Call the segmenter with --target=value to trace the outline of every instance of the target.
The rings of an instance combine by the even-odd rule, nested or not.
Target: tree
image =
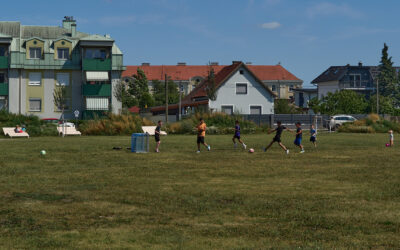
[[[351,90],[343,90],[333,93],[329,93],[318,102],[316,101],[311,102],[311,108],[317,113],[316,109],[323,114],[327,114],[331,115],[338,114],[361,114],[367,112],[368,104],[364,96],[357,93]]]
[[[380,72],[378,76],[379,84],[379,94],[380,94],[387,97],[395,97],[399,95],[399,89],[397,81],[397,77],[395,69],[393,67],[392,57],[389,57],[388,52],[388,47],[386,43],[384,43],[384,46],[382,50],[382,54],[379,69]]]
[[[129,82],[128,84],[129,88],[128,91],[131,96],[136,99],[138,103],[140,108],[143,108],[150,107],[155,104],[152,95],[149,93],[148,82],[147,78],[144,71],[140,68],[137,69],[137,74],[133,75],[134,80]]]
[[[134,106],[138,106],[138,100],[130,95],[127,89],[127,85],[129,85],[123,81],[117,82],[119,83],[115,85],[114,90],[114,95],[117,100],[122,103],[122,108],[129,108]],[[128,79],[127,82],[132,81]]]
[[[379,96],[379,113],[382,114],[387,114],[394,115],[396,114],[396,110],[393,105],[394,102],[392,98],[391,97],[387,97],[380,95]],[[376,104],[377,97],[378,96],[374,95],[369,99],[369,105],[368,109],[369,113],[377,113],[377,102]]]
[[[153,95],[156,107],[157,106],[161,106],[165,105],[165,83],[158,80],[154,80],[152,81],[153,85]],[[175,104],[179,102],[179,90],[177,84],[173,81],[172,80],[168,80],[168,104]]]
[[[274,113],[277,114],[300,114],[301,112],[300,110],[296,108],[293,104],[289,103],[289,100],[283,99],[276,99],[274,105]]]
[[[210,71],[209,69],[208,75],[206,79],[206,81],[208,84],[206,88],[207,97],[211,100],[214,101],[217,99],[217,91],[215,81],[215,74],[214,70],[210,65]]]
[[[60,85],[55,88],[53,92],[53,102],[56,107],[60,110],[61,110],[61,116],[63,127],[64,129],[64,110],[68,108],[67,105],[67,91],[65,85]],[[65,132],[63,132],[63,137],[65,136]]]
[[[322,107],[321,106],[322,102],[317,98],[319,97],[315,97],[310,100],[309,99],[308,105],[310,109],[312,109],[315,114],[320,114],[322,110],[321,111]]]

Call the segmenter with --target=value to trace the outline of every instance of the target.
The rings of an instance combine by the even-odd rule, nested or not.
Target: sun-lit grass
[[[0,248],[23,248],[28,249],[61,248],[87,249],[102,248],[123,248],[244,249],[276,247],[283,248],[400,248],[400,147],[384,148],[388,136],[384,134],[319,134],[318,149],[313,149],[305,136],[306,154],[300,154],[292,145],[293,135],[286,133],[283,138],[292,151],[288,156],[276,145],[267,153],[261,152],[261,147],[272,139],[273,135],[245,135],[243,140],[257,151],[252,155],[240,149],[233,150],[230,136],[207,136],[213,151],[196,154],[195,136],[168,136],[162,138],[161,153],[135,154],[125,149],[130,143],[130,137],[48,137],[25,139],[1,139],[0,145]],[[44,148],[48,154],[42,158],[39,153]],[[111,150],[114,146],[124,147],[121,151]]]

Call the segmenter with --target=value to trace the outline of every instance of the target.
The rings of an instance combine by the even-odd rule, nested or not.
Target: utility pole
[[[165,118],[165,122],[168,123],[168,77],[166,73],[165,75],[165,97],[166,105],[165,116],[166,114]]]
[[[179,102],[178,115],[179,122],[181,119],[181,108],[182,110],[181,105],[181,97],[182,89],[182,85],[183,84],[179,83]]]
[[[377,92],[376,90],[377,94],[377,113],[379,116],[379,79],[377,79]]]

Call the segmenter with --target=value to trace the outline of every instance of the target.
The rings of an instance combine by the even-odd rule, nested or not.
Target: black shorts
[[[316,137],[310,137],[310,141],[313,142],[317,141],[316,140]]]
[[[241,136],[240,138],[240,135],[234,135],[233,138],[236,139],[240,140]]]
[[[280,136],[275,136],[273,139],[274,142],[276,142],[280,143],[281,141],[281,140]]]
[[[158,142],[160,141],[160,136],[159,135],[155,135],[155,141]]]
[[[197,139],[197,143],[201,143],[204,144],[205,140],[206,139],[202,136],[198,136]]]

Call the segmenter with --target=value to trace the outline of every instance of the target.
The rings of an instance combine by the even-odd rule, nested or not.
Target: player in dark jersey
[[[281,139],[282,132],[285,130],[290,131],[290,130],[283,126],[280,121],[277,121],[277,128],[274,130],[268,132],[268,134],[270,134],[274,132],[276,132],[276,134],[272,141],[271,142],[268,146],[264,148],[264,152],[266,152],[276,141],[282,149],[287,153],[285,154],[289,154],[289,150],[282,144]]]
[[[303,145],[301,144],[302,140],[302,131],[301,124],[302,123],[298,122],[295,124],[297,129],[296,130],[296,137],[294,141],[294,144],[300,148],[301,149],[300,153],[304,153],[305,152],[304,149]]]
[[[159,120],[157,126],[155,130],[155,137],[156,147],[155,152],[159,153],[159,147],[161,142],[160,138],[161,132],[162,122],[163,121]]]
[[[232,139],[235,149],[237,146],[236,139],[238,140],[241,145],[242,145],[245,150],[247,146],[244,143],[241,139],[240,125],[238,120],[236,120],[235,123],[235,131],[234,135]]]

